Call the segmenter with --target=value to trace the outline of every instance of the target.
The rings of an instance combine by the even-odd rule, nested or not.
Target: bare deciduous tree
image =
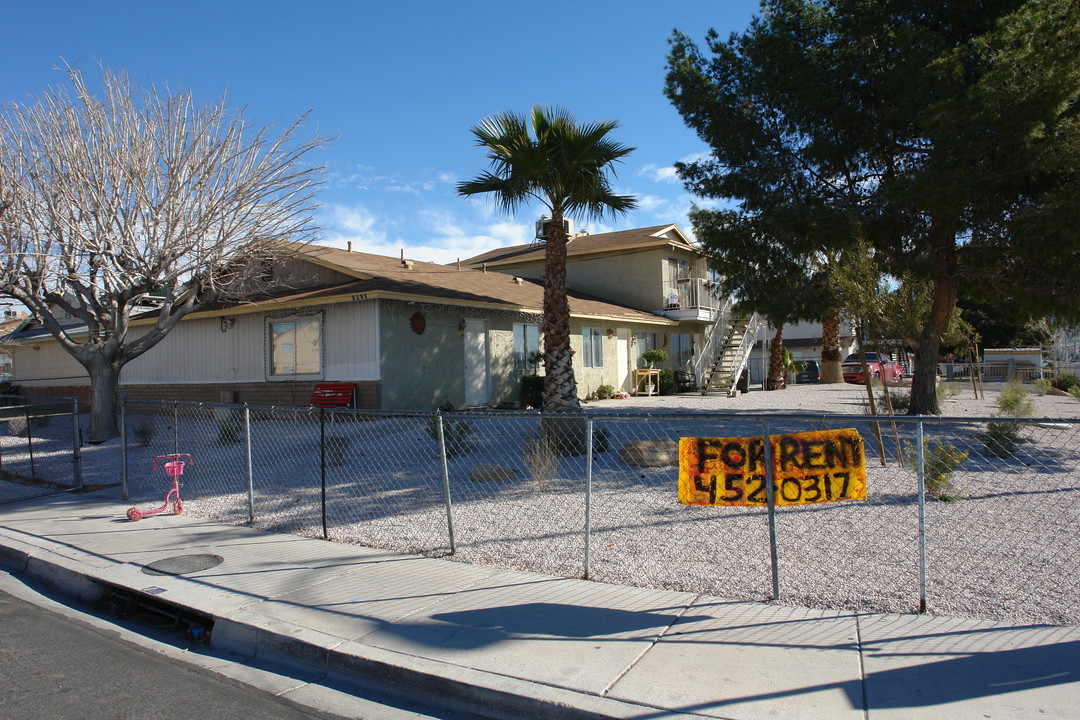
[[[92,393],[91,442],[116,437],[116,387],[121,367],[160,342],[182,318],[217,301],[242,293],[265,265],[283,253],[281,240],[309,240],[321,168],[307,162],[310,153],[325,144],[321,137],[301,137],[302,117],[287,126],[250,127],[241,111],[231,112],[224,100],[201,106],[190,93],[138,87],[126,74],[103,69],[100,94],[91,93],[80,70],[66,66],[68,85],[47,90],[34,104],[6,106],[0,114],[0,292],[24,304],[48,333],[89,372]],[[131,332],[131,317],[152,311],[141,332]],[[78,322],[60,322],[68,314]]]

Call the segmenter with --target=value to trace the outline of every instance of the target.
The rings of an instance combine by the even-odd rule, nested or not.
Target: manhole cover
[[[168,575],[181,575],[203,571],[215,567],[223,562],[223,558],[217,555],[209,554],[194,554],[171,557],[159,560],[144,566],[142,572],[149,575],[159,576]]]

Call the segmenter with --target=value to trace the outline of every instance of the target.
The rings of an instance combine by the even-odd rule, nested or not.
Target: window
[[[583,328],[583,366],[586,368],[603,368],[603,361],[602,334],[600,328]]]
[[[691,335],[687,334],[672,334],[670,339],[671,349],[670,355],[673,367],[687,366],[692,364],[693,360],[693,354],[691,342]]]
[[[321,315],[282,319],[270,319],[269,324],[270,360],[270,375],[274,378],[292,378],[303,375],[310,376],[321,374],[322,351],[321,346]]]
[[[640,332],[635,334],[636,344],[636,351],[635,366],[642,367],[648,364],[642,360],[642,355],[646,350],[657,349],[657,333],[653,332]]]
[[[539,326],[520,323],[513,323],[513,362],[515,371],[526,371],[532,373],[537,371],[538,363],[531,357],[539,351]]]

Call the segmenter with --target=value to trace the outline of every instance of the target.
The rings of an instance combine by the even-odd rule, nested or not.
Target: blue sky
[[[521,3],[478,1],[456,2],[204,2],[5,0],[3,41],[0,45],[0,100],[25,102],[64,78],[54,68],[62,58],[94,75],[96,62],[127,71],[140,82],[192,88],[196,95],[210,100],[227,90],[229,105],[246,108],[247,117],[261,124],[287,122],[310,110],[310,131],[337,138],[315,159],[328,169],[318,217],[325,243],[367,251],[446,263],[500,246],[530,241],[539,207],[506,217],[485,200],[458,198],[453,187],[486,167],[482,150],[474,145],[468,129],[485,117],[506,110],[525,112],[535,103],[562,105],[582,121],[618,120],[617,140],[638,149],[618,167],[617,192],[638,196],[640,208],[619,221],[583,226],[592,233],[673,222],[690,231],[687,215],[693,201],[674,176],[672,164],[706,150],[662,95],[667,40],[675,27],[700,42],[711,27],[723,35],[744,30],[759,7],[756,0],[713,2],[650,1]]]

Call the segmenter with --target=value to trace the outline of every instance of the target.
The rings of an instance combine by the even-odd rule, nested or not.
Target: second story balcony
[[[661,314],[674,320],[687,321],[714,322],[717,318],[722,302],[713,294],[710,281],[704,278],[686,278],[673,281],[664,282],[663,299]]]

